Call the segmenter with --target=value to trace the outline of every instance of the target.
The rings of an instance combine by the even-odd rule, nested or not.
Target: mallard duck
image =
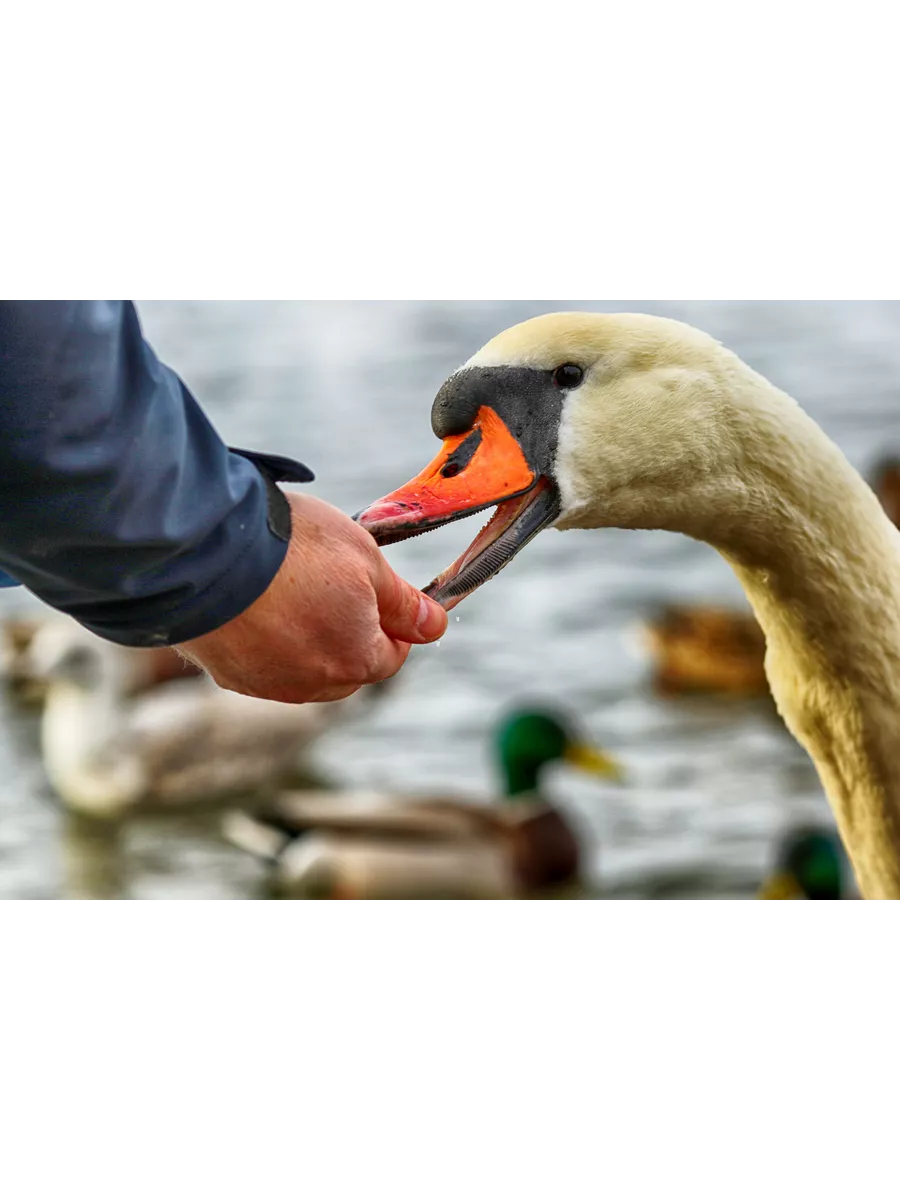
[[[296,706],[247,697],[219,689],[205,677],[168,682],[140,696],[127,696],[130,667],[112,646],[74,625],[53,625],[38,630],[31,647],[31,669],[49,685],[40,730],[46,772],[58,796],[69,808],[86,816],[117,817],[138,809],[168,809],[271,791],[297,778],[299,757],[324,731],[364,708],[381,689],[369,689],[342,702]]]
[[[762,630],[753,616],[717,607],[670,605],[657,618],[646,621],[642,630],[645,644],[655,662],[654,685],[661,695],[695,692],[743,696],[768,696],[769,687],[764,668],[765,640]]]
[[[850,893],[850,883],[843,848],[835,831],[826,828],[813,827],[797,829],[788,834],[781,844],[773,873],[760,889],[759,898],[773,900],[801,899],[816,900],[839,900],[856,898]]]
[[[36,706],[42,704],[45,697],[47,681],[34,676],[30,647],[38,630],[53,625],[69,628],[79,628],[74,621],[58,613],[48,617],[13,617],[0,624],[0,675],[21,703]],[[122,689],[129,695],[138,694],[170,680],[193,677],[201,673],[199,668],[168,647],[135,648],[105,643],[112,648],[105,653],[117,655],[121,661]],[[94,637],[84,630],[84,637]]]
[[[298,793],[281,796],[274,805],[252,814],[235,813],[226,818],[225,831],[230,840],[274,863],[276,890],[292,897],[395,899],[430,898],[517,898],[575,881],[579,867],[579,846],[575,831],[541,791],[541,775],[547,764],[562,761],[606,779],[618,780],[622,774],[613,759],[577,738],[562,717],[543,710],[521,710],[506,719],[495,732],[496,753],[503,782],[502,801],[491,807],[449,798],[414,799],[369,792],[334,794]]]
[[[446,381],[434,402],[431,425],[444,444],[438,456],[415,480],[366,509],[357,519],[384,545],[495,505],[500,507],[472,544],[427,590],[449,609],[501,570],[540,530],[611,527],[670,530],[709,543],[723,555],[740,580],[767,640],[766,669],[778,711],[816,765],[863,894],[866,898],[900,898],[900,757],[896,733],[900,710],[900,535],[874,494],[840,451],[798,404],[709,336],[680,322],[645,315],[564,313],[538,317],[498,335]]]

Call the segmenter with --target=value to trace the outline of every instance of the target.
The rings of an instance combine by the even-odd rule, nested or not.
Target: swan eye
[[[557,367],[553,373],[553,381],[555,385],[562,389],[572,389],[577,387],[582,383],[584,374],[583,370],[579,365],[568,363]]]

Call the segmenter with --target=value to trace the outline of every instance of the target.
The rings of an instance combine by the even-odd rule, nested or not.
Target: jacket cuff
[[[315,477],[303,464],[278,456],[230,448],[231,452],[249,460],[257,469],[265,488],[265,501],[247,539],[231,547],[228,568],[188,602],[161,613],[156,604],[134,601],[122,613],[122,621],[107,619],[100,622],[72,612],[85,627],[104,639],[132,647],[154,647],[175,645],[210,633],[241,614],[266,591],[280,568],[287,552],[292,527],[290,503],[275,481],[308,482]],[[199,547],[193,555],[199,565],[205,557],[205,548]],[[139,606],[148,606],[143,614],[136,611]],[[191,564],[187,562],[181,565],[182,571]]]

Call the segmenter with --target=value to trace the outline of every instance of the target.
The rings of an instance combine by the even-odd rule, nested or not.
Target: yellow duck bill
[[[625,782],[626,776],[623,767],[615,758],[594,746],[584,742],[573,742],[568,745],[563,759],[572,766],[586,773],[616,782]]]
[[[794,876],[786,871],[769,877],[760,888],[757,894],[757,899],[776,900],[796,900],[805,898],[802,888]]]

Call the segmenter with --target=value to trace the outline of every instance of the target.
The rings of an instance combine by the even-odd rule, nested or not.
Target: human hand
[[[446,630],[447,615],[444,609],[394,573],[369,534],[338,509],[309,495],[287,494],[292,511],[292,535],[283,564],[267,590],[247,610],[218,629],[175,647],[185,656],[205,669],[220,687],[252,696],[294,703],[343,699],[365,685],[392,677],[406,661],[411,645],[436,641]]]

